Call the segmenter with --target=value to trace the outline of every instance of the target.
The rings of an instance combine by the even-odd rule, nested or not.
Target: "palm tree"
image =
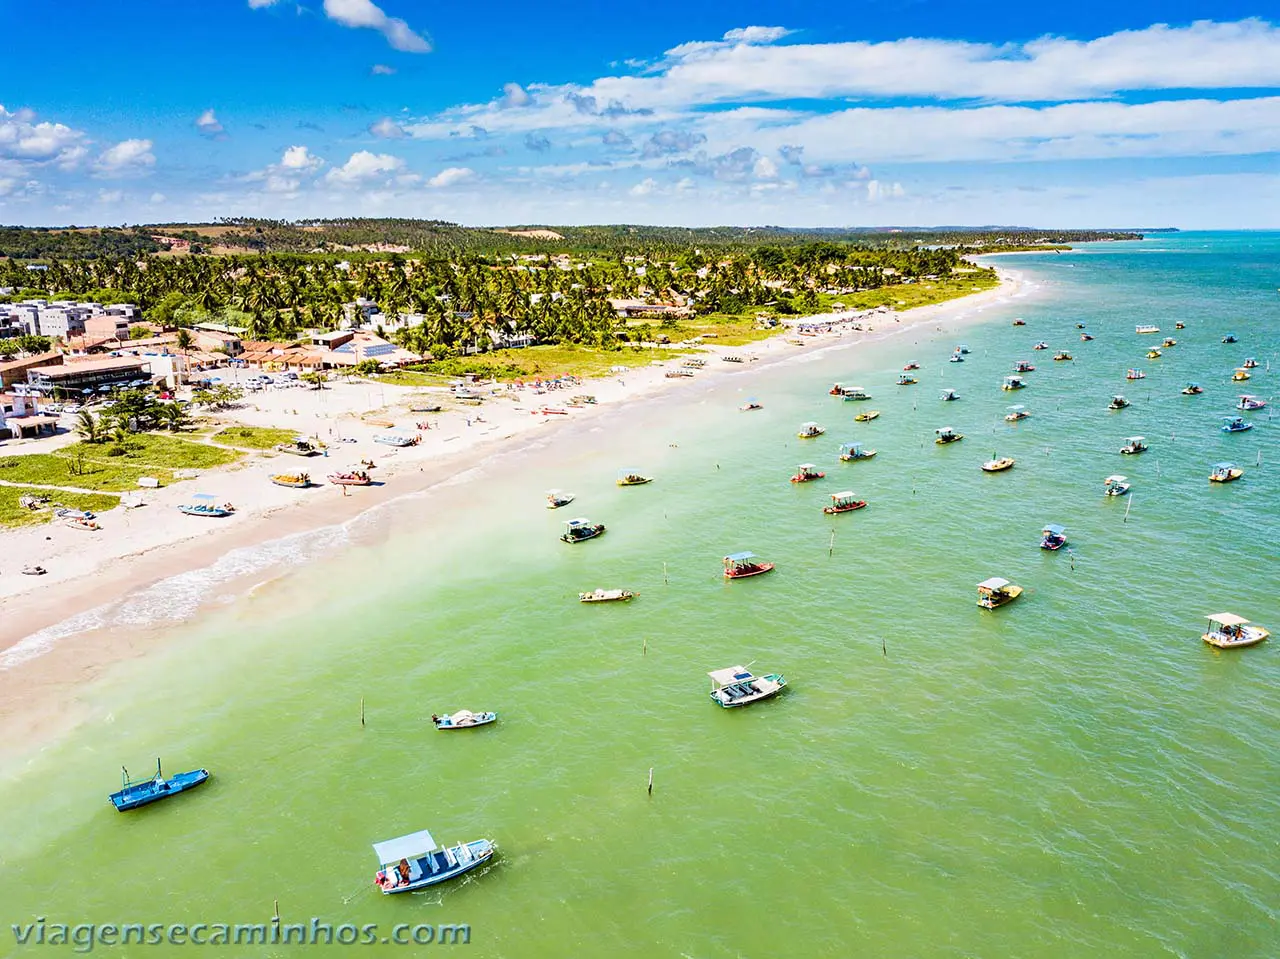
[[[102,438],[99,431],[99,422],[89,410],[81,410],[77,417],[75,428],[76,433],[80,435],[85,443],[99,443]]]

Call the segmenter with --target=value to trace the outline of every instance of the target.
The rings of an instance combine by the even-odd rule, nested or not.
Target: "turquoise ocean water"
[[[1205,614],[1230,610],[1279,631],[1280,446],[1268,406],[1245,435],[1218,431],[1240,392],[1280,395],[1280,234],[1186,234],[1088,247],[1068,255],[1001,258],[1035,282],[1035,294],[959,332],[907,331],[865,357],[855,346],[679,387],[678,392],[547,435],[532,454],[494,459],[427,496],[404,499],[340,532],[350,545],[175,629],[157,654],[119,667],[83,693],[89,721],[0,779],[0,956],[71,952],[15,945],[10,923],[257,923],[278,907],[285,923],[470,924],[470,946],[417,948],[482,956],[978,956],[1271,957],[1279,949],[1280,640],[1224,655],[1199,642]],[[383,897],[372,887],[372,842],[428,826],[439,839],[496,838],[501,856],[487,871],[426,895]],[[191,796],[122,817],[105,804],[123,762],[139,774],[160,754],[170,771],[207,765],[215,778]],[[727,712],[707,699],[707,670],[739,663],[786,674],[792,688],[772,703]],[[404,946],[97,947],[111,955],[403,954]],[[498,726],[454,736],[433,732],[428,715],[458,708],[499,710]],[[719,558],[747,548],[779,563],[770,577],[724,585]],[[992,614],[976,608],[974,584],[995,574],[1026,586],[1024,599]],[[608,535],[572,549],[556,541],[565,512],[606,522]],[[622,585],[642,591],[628,606],[580,607],[576,592]],[[869,509],[832,519],[819,508],[844,488],[869,500]],[[1179,344],[1152,361],[1139,323],[1156,323]],[[1037,549],[1045,522],[1066,525],[1072,553]],[[1209,465],[1229,458],[1247,469],[1240,483],[1209,485]],[[880,450],[874,461],[839,464],[838,445],[858,439]],[[826,394],[833,380],[866,386],[870,404],[842,403]],[[1119,471],[1134,481],[1132,501],[1103,497],[1101,479]],[[1037,364],[1020,394],[998,389],[1018,358]],[[623,466],[655,473],[652,486],[618,490],[612,480]],[[786,477],[805,460],[826,468],[827,479],[796,488]],[[986,476],[978,466],[994,452],[1018,458],[1014,471]],[[579,494],[567,512],[541,508],[549,486]],[[1229,373],[1248,355],[1262,363],[1249,384],[1232,384]],[[1116,452],[1128,435],[1145,434],[1151,451],[1129,458]],[[932,431],[948,424],[967,434],[962,443],[937,448]],[[815,442],[795,439],[797,425],[814,418],[829,431]],[[921,363],[918,386],[893,385],[907,359]],[[1001,419],[1015,401],[1033,413],[1018,425]],[[945,361],[959,341],[973,349],[963,365]],[[1104,408],[1117,391],[1134,404],[1118,414]],[[883,411],[873,424],[851,421],[866,406]],[[738,413],[749,394],[766,409]],[[1206,394],[1179,394],[1193,378]]]

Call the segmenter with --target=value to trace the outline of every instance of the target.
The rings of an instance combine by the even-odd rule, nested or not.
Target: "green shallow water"
[[[496,458],[453,484],[321,536],[350,544],[176,628],[159,654],[119,668],[84,694],[90,720],[0,781],[0,955],[59,951],[14,948],[10,922],[260,922],[278,899],[284,922],[470,923],[473,956],[1274,956],[1276,940],[1280,646],[1218,654],[1198,641],[1204,614],[1228,609],[1280,630],[1276,585],[1280,447],[1266,409],[1247,435],[1217,431],[1238,392],[1229,371],[1249,354],[1264,364],[1246,389],[1270,398],[1280,373],[1279,235],[1183,234],[1057,256],[1003,258],[1036,283],[1030,296],[959,332],[907,331],[870,355],[851,347],[736,374],[548,435],[530,455]],[[440,839],[496,838],[501,858],[482,874],[426,895],[382,897],[373,890],[370,842],[427,826]],[[157,753],[171,770],[207,765],[215,777],[192,796],[122,817],[104,803],[122,761],[140,772]],[[718,710],[706,697],[706,670],[741,662],[787,674],[792,688],[778,700],[741,711]],[[462,707],[500,711],[498,727],[447,736],[430,730],[428,714]],[[975,582],[1000,574],[1028,587],[1023,600],[993,614],[975,607]],[[778,562],[773,576],[725,585],[719,557],[743,548]],[[568,511],[608,523],[606,537],[572,548],[555,540]],[[859,408],[825,395],[833,380],[864,384],[882,418],[854,425]],[[642,591],[629,606],[580,607],[577,590],[618,584]],[[872,504],[854,515],[823,517],[829,494],[850,487]],[[1048,555],[1035,547],[1046,521],[1066,525],[1073,552]],[[1012,396],[997,388],[1017,358],[1037,363],[1028,389]],[[1161,360],[1145,360],[1144,321],[1180,340]],[[1133,505],[1101,496],[1101,478],[1118,471],[1134,480]],[[1228,458],[1247,468],[1243,482],[1210,487],[1208,465]],[[871,462],[839,465],[834,452],[847,439],[879,448]],[[579,494],[570,510],[543,511],[540,492],[556,485]],[[616,489],[615,470],[634,466],[658,475],[649,487]],[[797,488],[785,480],[799,461],[820,463],[828,478]],[[993,451],[1017,457],[1014,471],[989,477],[977,468]],[[1116,452],[1127,435],[1145,434],[1152,450],[1139,458]],[[948,424],[967,434],[962,444],[936,448],[932,430]],[[917,387],[892,385],[907,358],[922,363]],[[178,946],[97,949],[120,956],[182,953]],[[819,441],[796,440],[796,426],[814,418],[829,428]],[[282,956],[296,948],[235,946],[220,954]],[[376,946],[311,948],[316,955],[405,951]],[[1041,338],[1076,355],[1072,364],[1030,349]],[[1013,426],[1000,417],[1016,401],[1034,416]],[[974,350],[964,365],[944,361],[959,340]],[[1134,402],[1120,414],[1103,408],[1114,391]],[[747,394],[764,400],[764,411],[737,413]],[[1178,394],[1188,378],[1207,387],[1200,398]],[[1098,339],[1079,343],[1075,322],[1085,322]],[[1127,384],[1126,367],[1144,367],[1148,379]],[[940,403],[940,386],[957,388],[961,401]]]

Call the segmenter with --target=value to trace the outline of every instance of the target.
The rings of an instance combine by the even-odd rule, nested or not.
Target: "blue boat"
[[[1227,433],[1242,432],[1253,428],[1253,424],[1244,420],[1243,417],[1235,416],[1233,417],[1224,417],[1221,431]]]
[[[130,780],[126,769],[122,769],[123,783],[122,789],[109,795],[109,799],[118,811],[126,811],[164,799],[193,788],[205,782],[211,776],[206,768],[180,773],[168,779],[163,776],[159,759],[157,759],[157,769],[154,776],[138,780]]]
[[[213,517],[223,517],[230,516],[234,511],[234,507],[229,503],[217,503],[212,494],[193,494],[191,503],[178,505],[178,509],[186,515]]]
[[[422,831],[372,844],[380,866],[373,882],[386,895],[414,891],[454,879],[491,860],[497,850],[492,840],[482,839],[442,848],[438,847],[428,831]]]
[[[576,518],[565,522],[566,532],[559,537],[563,542],[574,544],[598,537],[606,531],[604,524],[594,524],[585,518]]]
[[[1066,545],[1065,527],[1055,524],[1046,524],[1042,532],[1042,539],[1040,543],[1040,548],[1046,550],[1057,550]]]

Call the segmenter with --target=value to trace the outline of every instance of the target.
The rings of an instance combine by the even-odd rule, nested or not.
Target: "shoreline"
[[[527,406],[559,405],[556,397],[523,397],[505,409],[486,402],[482,430],[475,429],[463,412],[446,413],[420,446],[378,455],[377,485],[342,494],[336,486],[303,492],[267,486],[266,504],[237,514],[224,528],[191,526],[212,521],[185,517],[160,499],[177,500],[194,491],[191,481],[163,491],[126,538],[96,542],[127,549],[91,551],[73,538],[85,535],[71,530],[61,538],[74,544],[76,567],[58,578],[6,576],[11,592],[0,594],[4,614],[0,637],[0,740],[27,749],[79,723],[84,713],[76,692],[118,663],[139,658],[163,644],[168,629],[192,621],[230,596],[240,596],[314,559],[354,545],[348,529],[362,517],[402,497],[429,496],[432,489],[491,460],[509,464],[545,438],[549,429],[587,429],[603,415],[624,415],[623,403],[675,390],[686,381],[663,376],[682,361],[676,359],[605,379],[584,381],[580,389],[598,394],[599,404],[558,416],[530,415]],[[790,331],[744,347],[708,347],[704,354],[710,362],[729,352],[752,358],[747,364],[709,363],[691,382],[743,376],[793,360],[883,343],[933,322],[978,323],[987,309],[1025,295],[1026,279],[1019,273],[1001,270],[999,287],[903,312],[876,314],[860,333],[845,329],[817,336],[799,348],[783,341]],[[238,486],[247,493],[264,485],[262,471],[237,464],[203,474],[198,482],[209,490]],[[37,545],[51,530],[42,525],[2,534],[9,555],[20,536]],[[334,533],[310,555],[302,541],[326,531]],[[837,317],[831,315],[805,318],[806,323]],[[571,421],[568,427],[551,427],[558,420]]]

